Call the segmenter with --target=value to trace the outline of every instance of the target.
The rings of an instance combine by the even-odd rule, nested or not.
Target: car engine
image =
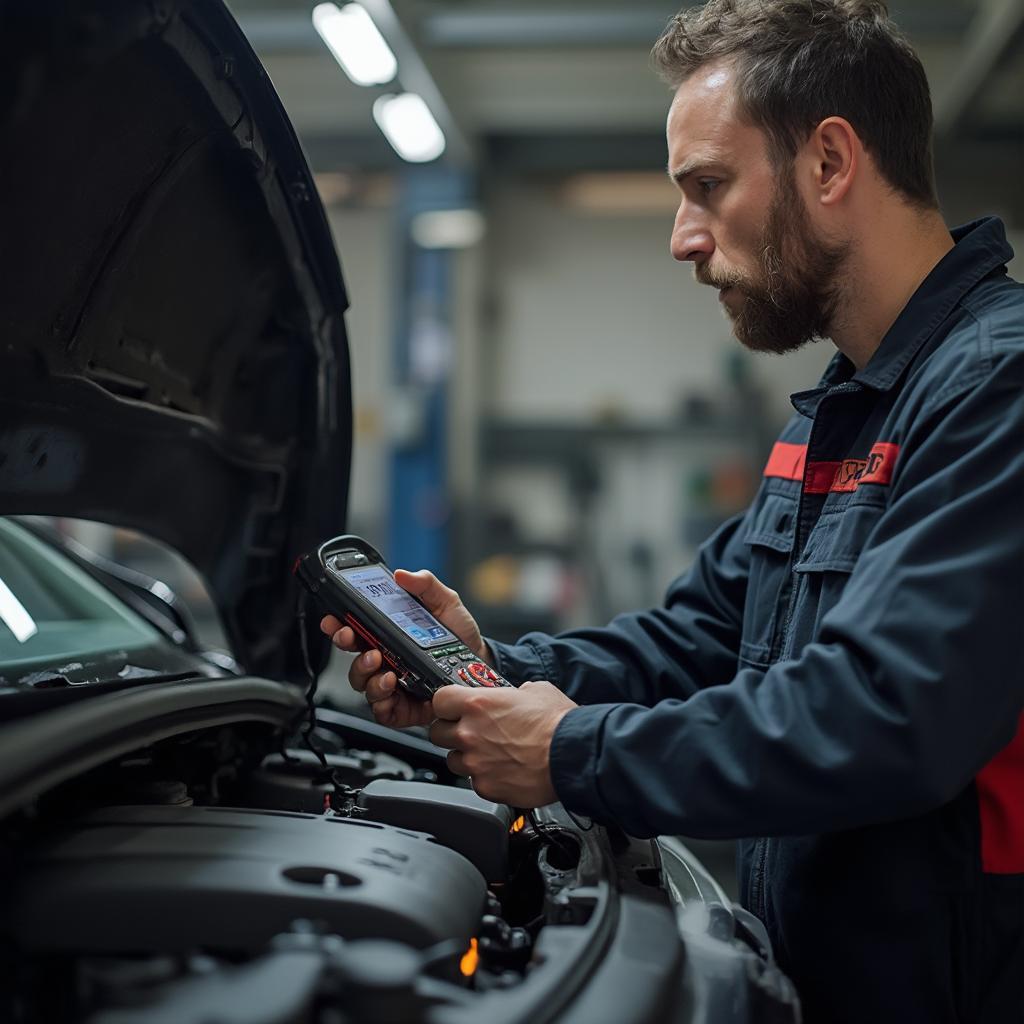
[[[253,722],[183,733],[133,751],[62,783],[5,821],[2,842],[6,895],[0,915],[0,1019],[18,1024],[222,1021],[267,1022],[458,1021],[487,1010],[487,995],[519,993],[490,1007],[492,1020],[536,1018],[535,1008],[557,1009],[561,974],[590,949],[610,894],[605,850],[554,807],[528,816],[481,799],[448,773],[438,750],[412,736],[390,741],[408,755],[356,747],[373,725],[324,709],[310,750],[283,743],[279,733]],[[665,899],[647,843],[631,845],[624,837],[621,852],[636,868],[629,881],[664,911]],[[664,940],[678,946],[669,913]]]

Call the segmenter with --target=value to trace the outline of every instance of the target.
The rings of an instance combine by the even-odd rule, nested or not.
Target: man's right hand
[[[395,673],[391,670],[381,671],[383,660],[379,650],[373,649],[360,654],[352,663],[349,672],[349,681],[355,691],[364,693],[378,723],[396,728],[428,724],[436,718],[430,701],[422,701],[410,696],[398,686]],[[397,583],[420,600],[430,612],[484,662],[493,666],[489,651],[474,620],[455,591],[445,586],[429,571],[408,572],[400,569],[393,574]],[[353,630],[333,615],[328,615],[320,622],[321,630],[330,636],[336,647],[347,652],[357,652],[361,650]]]

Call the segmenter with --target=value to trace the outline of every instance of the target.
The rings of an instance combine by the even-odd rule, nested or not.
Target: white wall
[[[516,419],[588,420],[616,413],[628,419],[663,420],[673,417],[685,394],[719,390],[725,362],[739,350],[772,392],[772,406],[779,420],[789,415],[789,392],[814,384],[833,350],[821,346],[783,359],[746,354],[732,337],[714,291],[693,281],[691,267],[674,262],[669,253],[672,208],[663,215],[606,216],[578,212],[559,204],[550,189],[512,184],[496,187],[489,203],[489,275],[494,313],[489,337],[494,347],[494,396],[497,413]]]

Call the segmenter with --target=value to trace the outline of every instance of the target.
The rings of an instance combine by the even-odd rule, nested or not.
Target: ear
[[[823,205],[835,205],[846,197],[858,172],[864,150],[855,131],[848,121],[839,117],[829,117],[821,122],[812,133],[807,143],[812,163],[814,183],[818,201]]]

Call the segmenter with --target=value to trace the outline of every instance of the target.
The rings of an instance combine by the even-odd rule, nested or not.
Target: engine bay
[[[658,983],[639,1002],[662,999],[658,988],[676,984],[681,948],[658,872],[656,847],[574,822],[557,806],[526,814],[483,800],[448,773],[442,756],[424,741],[398,735],[374,750],[372,724],[326,710],[309,750],[264,724],[248,722],[184,732],[108,760],[51,788],[7,818],[1,840],[7,889],[0,920],[3,949],[0,1018],[21,1024],[218,1021],[459,1021],[482,1012],[495,1021],[543,1019],[572,1000],[565,972],[581,981],[608,967],[620,891],[636,891],[660,923],[640,926],[658,945]]]

